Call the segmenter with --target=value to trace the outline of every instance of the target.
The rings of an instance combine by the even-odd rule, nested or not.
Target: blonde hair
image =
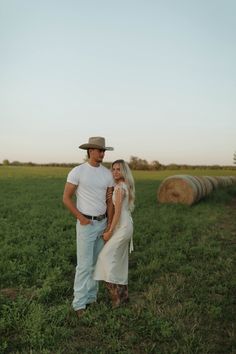
[[[128,164],[124,160],[120,159],[118,160],[117,160],[112,163],[112,167],[116,164],[118,163],[120,166],[120,170],[123,178],[128,187],[129,195],[129,208],[131,212],[134,210],[135,204],[134,206],[135,196],[135,188],[134,179],[131,171]]]

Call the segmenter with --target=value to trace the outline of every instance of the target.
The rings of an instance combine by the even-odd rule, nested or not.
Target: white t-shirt
[[[76,204],[77,208],[81,213],[93,216],[101,215],[105,213],[107,208],[106,201],[106,192],[108,187],[114,187],[114,182],[111,171],[101,165],[97,167],[93,167],[87,162],[72,169],[69,173],[67,178],[67,182],[71,183],[78,186],[76,190],[76,196],[77,200]]]

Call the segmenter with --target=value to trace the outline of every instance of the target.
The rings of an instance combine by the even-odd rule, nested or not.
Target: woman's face
[[[112,167],[112,171],[113,177],[115,181],[119,181],[119,180],[123,179],[123,177],[121,173],[120,166],[120,164],[119,163],[115,163]]]

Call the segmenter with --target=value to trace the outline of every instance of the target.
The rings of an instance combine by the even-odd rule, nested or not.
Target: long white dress
[[[114,204],[115,202],[116,189],[121,188],[124,192],[124,197],[122,202],[121,213],[119,220],[110,239],[104,246],[98,257],[97,263],[95,268],[94,277],[95,280],[103,280],[110,283],[119,284],[125,285],[128,284],[128,264],[129,242],[130,244],[130,251],[134,250],[133,249],[133,242],[132,238],[133,232],[133,224],[131,214],[129,210],[128,191],[128,186],[123,182],[115,186],[112,198]]]

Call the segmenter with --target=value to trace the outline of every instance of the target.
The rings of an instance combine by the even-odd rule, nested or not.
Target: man
[[[106,150],[113,150],[113,148],[105,146],[105,139],[102,137],[90,137],[88,143],[79,146],[80,149],[87,150],[88,157],[88,161],[74,168],[69,172],[64,190],[63,201],[65,205],[77,220],[76,230],[77,234],[77,263],[74,284],[74,297],[72,305],[79,318],[84,312],[87,305],[97,301],[98,282],[93,279],[93,273],[98,255],[104,244],[102,236],[103,232],[110,226],[113,214],[112,194],[114,182],[111,172],[101,164]],[[73,200],[73,194],[76,194],[76,206]]]

